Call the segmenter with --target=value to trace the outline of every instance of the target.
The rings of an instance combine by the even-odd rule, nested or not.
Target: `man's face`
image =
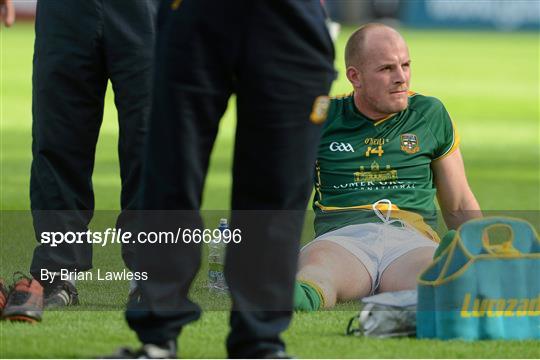
[[[359,110],[370,118],[378,119],[403,110],[408,106],[408,92],[410,81],[410,60],[407,46],[400,37],[378,38],[374,36],[366,40],[366,51],[355,68],[357,69]]]

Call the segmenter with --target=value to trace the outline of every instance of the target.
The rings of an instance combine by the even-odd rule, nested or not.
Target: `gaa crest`
[[[400,137],[401,146],[401,150],[409,154],[413,154],[417,153],[420,149],[418,142],[417,136],[414,134],[402,134]]]

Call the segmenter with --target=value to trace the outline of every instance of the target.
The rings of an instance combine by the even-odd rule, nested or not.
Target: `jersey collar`
[[[362,120],[371,124],[376,127],[384,122],[393,118],[400,113],[393,113],[382,119],[375,121],[366,116],[358,110],[359,109],[355,106],[354,99],[354,92],[352,96],[351,95],[351,100],[349,104],[351,112],[357,117]]]

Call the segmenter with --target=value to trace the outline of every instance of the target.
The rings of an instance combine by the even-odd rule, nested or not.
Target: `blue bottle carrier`
[[[502,217],[492,217],[469,221],[462,225],[449,245],[419,277],[418,282],[417,337],[447,339],[459,338],[468,340],[491,339],[540,339],[540,241],[536,231],[527,221]],[[503,229],[507,235],[503,241],[493,241],[492,231]]]

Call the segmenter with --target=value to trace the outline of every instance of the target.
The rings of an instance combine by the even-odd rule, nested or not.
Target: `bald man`
[[[417,275],[428,265],[439,242],[437,234],[433,229],[436,223],[436,208],[434,200],[437,196],[448,229],[454,229],[467,220],[481,215],[479,206],[467,182],[456,130],[444,106],[438,99],[410,92],[411,62],[406,42],[398,32],[388,26],[372,23],[364,26],[354,32],[348,41],[345,54],[346,74],[354,90],[350,95],[321,102],[318,115],[321,121],[326,120],[316,162],[314,210],[316,238],[301,250],[295,293],[295,309],[300,310],[314,310],[333,307],[337,302],[357,299],[379,292],[415,289]]]

